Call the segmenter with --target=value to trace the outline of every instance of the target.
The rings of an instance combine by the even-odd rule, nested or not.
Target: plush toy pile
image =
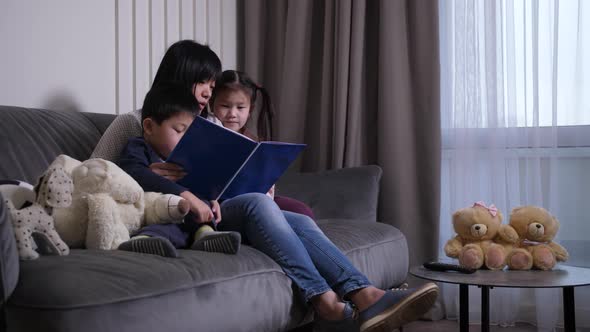
[[[52,213],[53,207],[70,204],[68,200],[58,200],[53,196],[37,196],[33,186],[25,182],[9,180],[2,180],[0,183],[0,191],[4,200],[14,230],[16,243],[20,259],[26,260],[30,260],[38,258],[40,253],[46,255],[69,255],[69,248],[61,239],[55,229]]]
[[[60,154],[41,177],[34,191],[30,189],[15,189],[14,182],[6,183],[0,188],[9,210],[21,259],[34,259],[38,257],[38,253],[66,255],[70,252],[68,247],[109,250],[118,248],[119,244],[130,239],[131,234],[146,225],[164,223],[181,223],[190,209],[188,202],[179,196],[144,191],[134,179],[113,163],[102,159],[92,159],[82,162]],[[15,195],[16,191],[22,194]],[[28,186],[19,185],[24,188]]]
[[[494,205],[487,206],[482,202],[477,202],[471,207],[460,209],[453,214],[453,228],[457,234],[445,244],[444,250],[447,256],[458,259],[460,265],[475,269],[484,268],[492,270],[498,270],[507,267],[513,270],[527,270],[531,269],[548,270],[553,269],[557,261],[565,261],[569,258],[566,249],[553,241],[559,228],[559,221],[546,210],[535,206],[525,206],[514,208],[511,213],[508,224],[502,224],[503,215]]]

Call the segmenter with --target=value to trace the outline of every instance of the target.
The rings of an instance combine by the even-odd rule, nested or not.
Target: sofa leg
[[[7,330],[6,317],[5,306],[3,302],[1,305],[0,303],[0,332],[6,332]]]

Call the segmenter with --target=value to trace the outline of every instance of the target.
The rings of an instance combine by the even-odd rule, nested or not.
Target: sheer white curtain
[[[511,209],[517,206],[531,204],[545,207],[561,221],[561,227],[556,240],[570,251],[571,257],[566,264],[590,266],[590,214],[587,208],[590,204],[590,0],[533,1],[509,0],[440,0],[441,98],[443,145],[440,243],[444,244],[454,233],[451,223],[451,212],[480,200],[497,205],[507,220]],[[490,293],[491,322],[500,325],[511,325],[517,322],[529,322],[538,326],[539,330],[551,330],[563,324],[561,290],[523,290],[495,288]],[[578,326],[590,326],[590,290],[584,287],[576,289],[576,319]],[[458,317],[458,291],[456,286],[444,285],[443,297],[448,319]],[[479,306],[473,305],[470,309],[471,322],[476,323],[480,317]],[[470,289],[470,303],[480,303],[479,289]]]

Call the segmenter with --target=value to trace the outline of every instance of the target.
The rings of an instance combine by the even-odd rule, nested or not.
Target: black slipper
[[[178,258],[178,253],[176,249],[168,239],[160,237],[146,237],[144,238],[134,239],[121,243],[118,248],[119,250],[128,251],[147,254],[157,255],[165,257]]]

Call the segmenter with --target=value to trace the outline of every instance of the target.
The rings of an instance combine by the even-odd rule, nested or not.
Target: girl
[[[320,318],[316,324],[317,330],[345,331],[358,329],[355,323],[360,323],[360,331],[366,331],[394,329],[426,312],[437,297],[438,290],[434,284],[430,283],[417,290],[393,291],[386,292],[371,285],[364,275],[359,272],[308,216],[296,212],[300,210],[310,209],[301,202],[287,198],[290,209],[281,208],[266,196],[261,194],[246,194],[221,202],[222,221],[218,229],[240,232],[244,241],[265,253],[276,261],[299,288],[304,299],[314,306]],[[253,82],[245,73],[227,69],[216,81],[214,93],[211,101],[214,114],[224,126],[241,133],[255,140],[269,140],[272,136],[271,122],[273,114],[269,96],[266,90]],[[246,128],[259,91],[262,98],[262,103],[257,123],[257,136]],[[354,318],[354,310],[350,304],[341,301],[342,297],[350,299],[359,311],[358,322]]]
[[[245,73],[233,70],[225,70],[216,81],[214,93],[211,100],[214,116],[221,121],[223,126],[238,132],[256,141],[266,141],[272,139],[272,125],[273,111],[268,92],[262,87],[258,85],[250,78]],[[269,192],[269,196],[274,199],[278,206],[283,210],[289,211],[309,216],[310,218],[315,219],[312,210],[303,202],[287,197],[274,195],[274,185]],[[260,110],[257,123],[257,134],[252,133],[246,126],[252,114],[251,110],[255,109],[257,97],[259,93],[262,99]]]
[[[386,291],[375,287],[357,270],[343,253],[330,241],[310,218],[303,215],[282,210],[265,194],[251,193],[229,199],[221,203],[221,222],[217,228],[222,231],[236,231],[241,233],[242,241],[263,252],[279,264],[298,289],[304,301],[312,304],[317,314],[316,328],[334,331],[371,331],[392,330],[418,318],[430,309],[438,294],[438,287],[432,282],[416,289],[392,290]],[[179,81],[191,88],[201,107],[205,108],[203,103],[209,100],[216,76],[213,69],[221,68],[218,57],[208,48],[191,41],[183,41],[171,46],[158,70],[154,84],[166,73],[166,80]],[[98,156],[108,150],[121,150],[126,142],[120,136],[141,135],[140,120],[129,116],[123,121],[120,115],[107,130],[93,156]],[[171,179],[182,177],[182,171],[169,165],[159,165],[150,168],[155,172]],[[202,65],[211,59],[214,66]],[[352,302],[343,302],[344,297]],[[205,52],[193,52],[200,49]],[[104,147],[110,143],[110,149]],[[116,153],[110,157],[116,158]]]

